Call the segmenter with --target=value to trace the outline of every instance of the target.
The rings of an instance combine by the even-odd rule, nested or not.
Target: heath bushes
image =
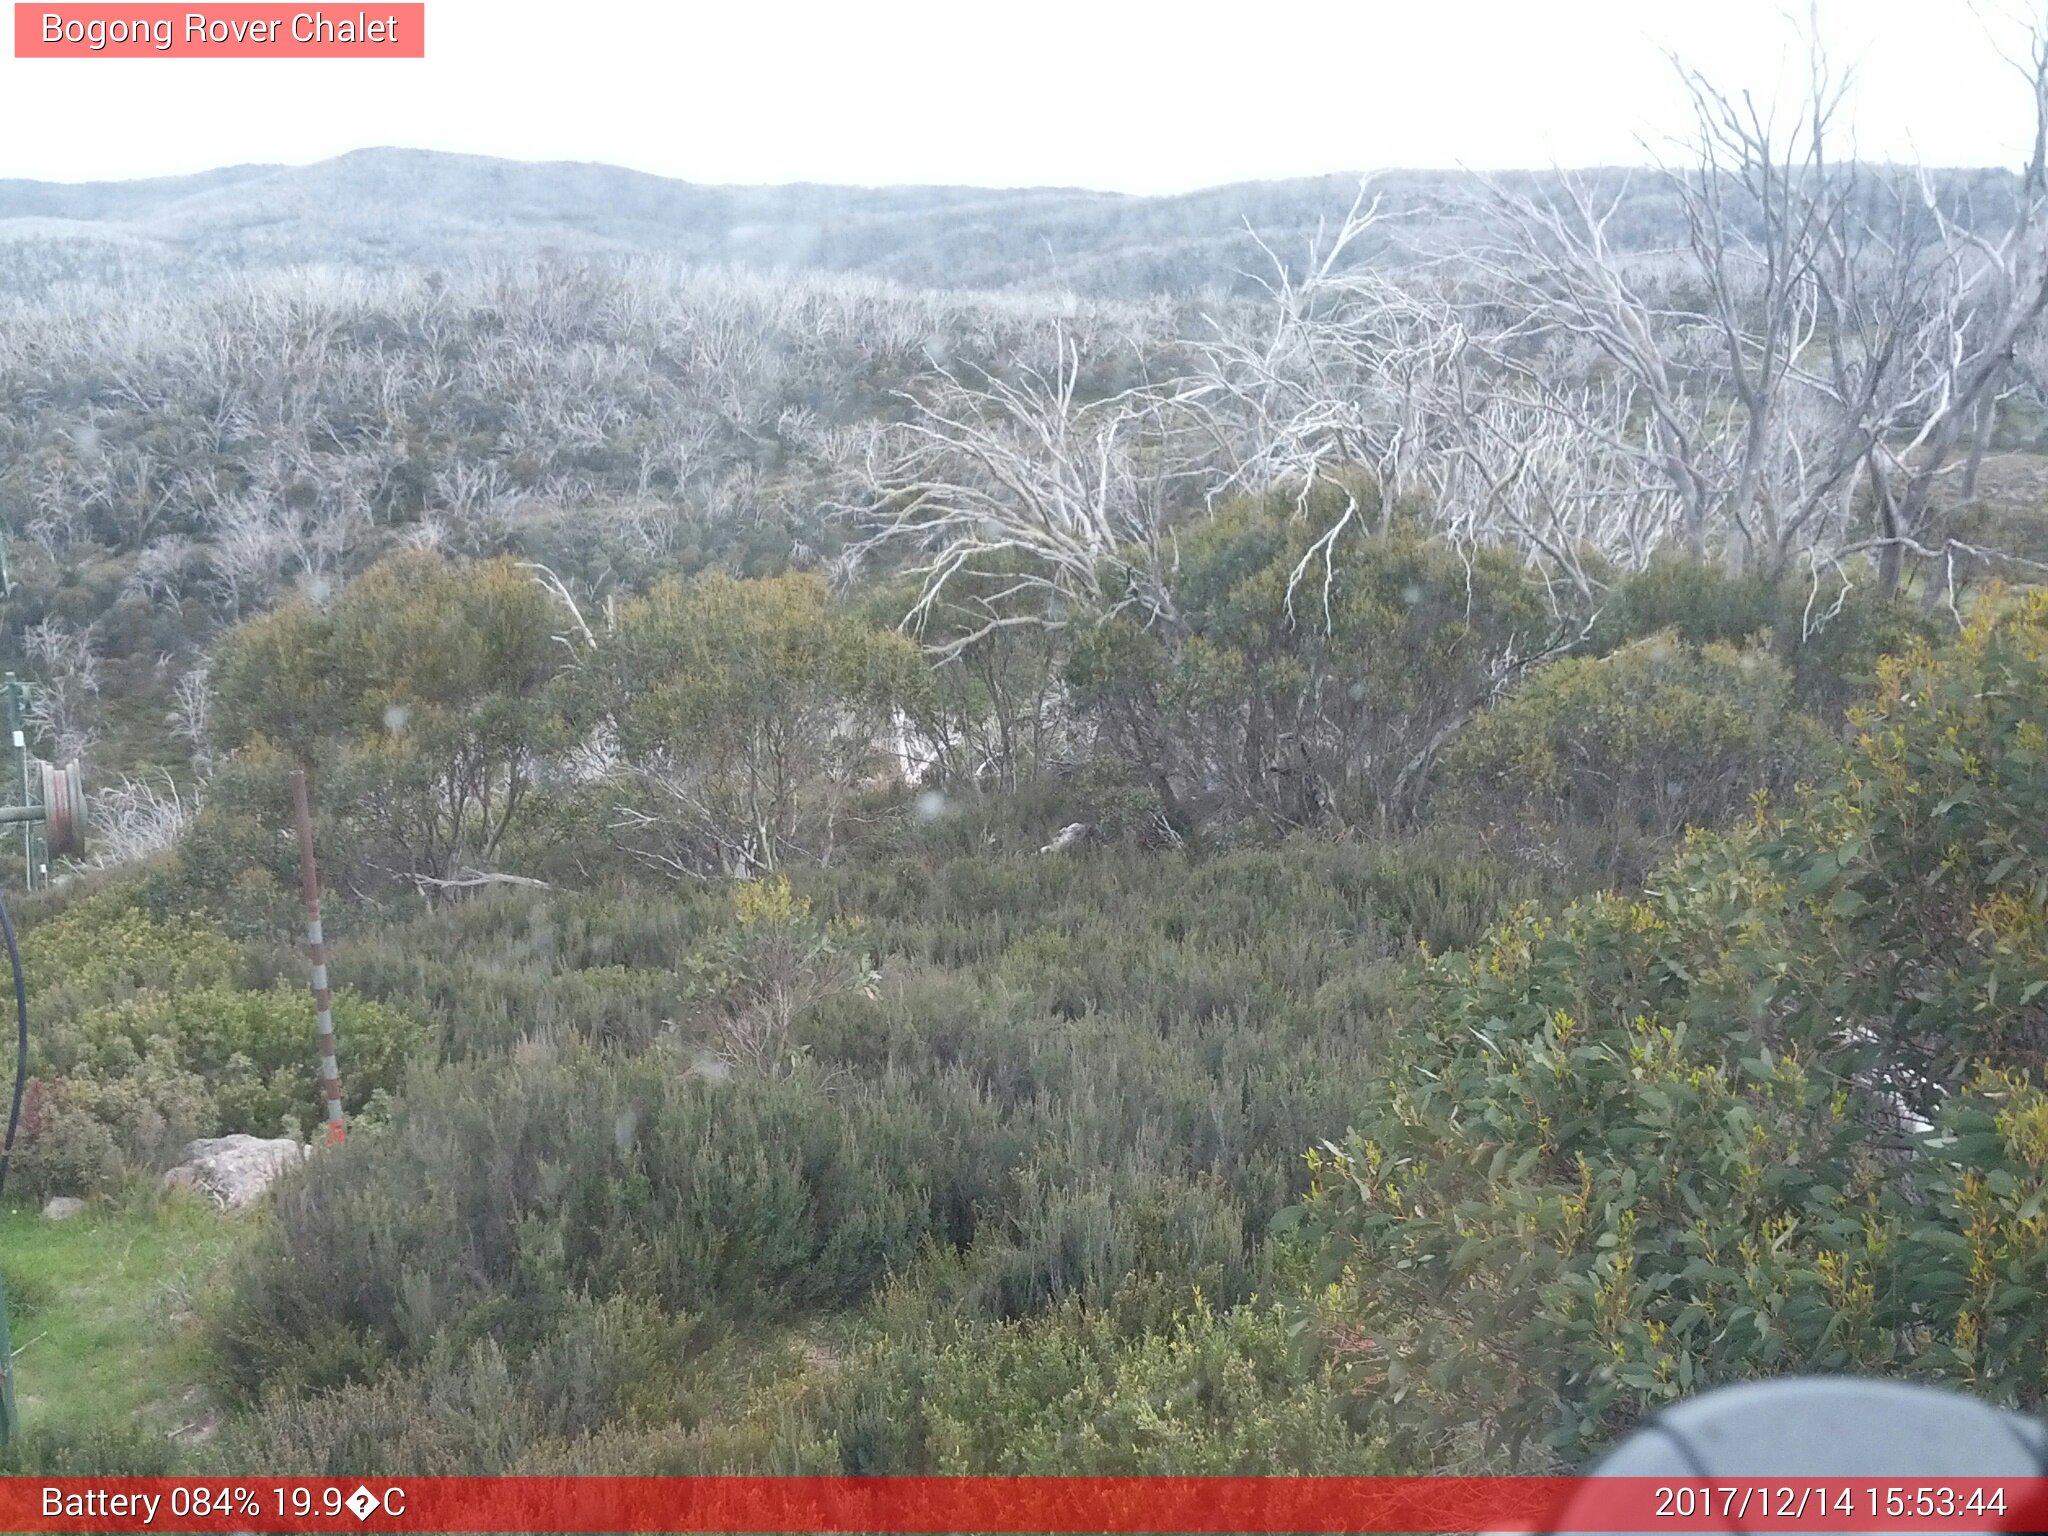
[[[639,1294],[672,1310],[734,1308],[756,1317],[795,1305],[854,1300],[915,1254],[926,1235],[950,1137],[944,1114],[870,1093],[827,1097],[805,1082],[693,1072],[687,1059],[622,1056],[577,1045],[538,1042],[507,1060],[447,1070],[406,1097],[386,1132],[351,1145],[277,1200],[277,1236],[244,1277],[219,1334],[231,1379],[246,1390],[293,1380],[311,1386],[368,1378],[382,1361],[417,1362],[445,1341],[493,1337],[523,1350],[545,1337],[554,1314],[575,1292]]]
[[[228,1378],[244,1398],[350,1384],[381,1390],[457,1369],[474,1340],[495,1338],[515,1378],[561,1327],[565,1298],[626,1296],[718,1332],[779,1326],[859,1308],[885,1278],[914,1275],[932,1313],[969,1322],[1023,1319],[1078,1303],[1139,1334],[1205,1299],[1229,1307],[1265,1283],[1258,1234],[1307,1188],[1301,1149],[1366,1090],[1399,988],[1397,969],[1423,929],[1479,931],[1513,896],[1506,885],[1452,879],[1449,845],[1408,864],[1384,848],[1305,842],[1207,860],[955,852],[939,832],[878,860],[744,884],[668,892],[504,893],[421,918],[410,931],[352,939],[336,960],[389,1006],[436,1023],[463,1059],[412,1079],[383,1128],[318,1161],[277,1199],[277,1225],[217,1324]],[[775,1049],[736,1050],[765,1020]],[[612,1029],[600,988],[627,998]]]
[[[898,771],[885,743],[897,718],[925,698],[929,676],[916,646],[903,635],[832,607],[823,578],[800,573],[747,582],[710,572],[689,582],[665,581],[623,607],[597,644],[578,700],[590,723],[616,741],[638,831],[625,841],[638,857],[671,872],[751,874],[794,860],[827,860],[863,788]]]
[[[377,869],[439,880],[490,861],[521,813],[541,761],[569,745],[552,683],[571,653],[555,637],[565,618],[529,574],[509,558],[458,567],[429,552],[391,555],[346,585],[327,608],[300,598],[237,628],[224,639],[214,666],[220,747],[280,748],[294,761],[323,769],[323,796]],[[330,857],[330,879],[342,873]]]
[[[32,979],[32,1068],[15,1168],[23,1190],[33,1195],[94,1193],[169,1166],[193,1138],[239,1132],[265,1136],[310,1134],[323,1115],[312,1005],[306,988],[283,981],[261,991],[237,986],[247,972],[239,947],[213,929],[189,920],[155,921],[114,891],[87,899],[30,928],[24,938],[25,966]],[[401,1012],[344,992],[335,997],[336,1029],[345,1046],[345,1103],[353,1114],[395,1090],[431,1047],[424,1030]]]
[[[1366,1475],[1391,1470],[1373,1444],[1353,1429],[1343,1387],[1314,1347],[1277,1308],[1249,1304],[1222,1311],[1198,1300],[1151,1331],[1133,1335],[1077,1302],[1026,1323],[931,1332],[870,1346],[790,1413],[782,1449],[783,1469],[817,1475]]]
[[[597,1302],[580,1295],[565,1299],[546,1339],[516,1361],[491,1337],[444,1343],[411,1369],[389,1372],[377,1381],[317,1394],[279,1393],[229,1429],[221,1454],[226,1465],[269,1467],[284,1475],[491,1475],[526,1471],[529,1459],[556,1445],[573,1455],[593,1432],[669,1422],[701,1411],[702,1384],[693,1381],[692,1356],[700,1352],[690,1319],[671,1316],[652,1304],[621,1295]]]

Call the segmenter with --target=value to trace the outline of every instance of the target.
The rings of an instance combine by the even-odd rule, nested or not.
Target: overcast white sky
[[[1158,0],[703,2],[696,0],[429,0],[425,61],[0,60],[0,175],[78,181],[179,173],[244,162],[305,163],[373,144],[612,163],[701,182],[1054,184],[1161,193],[1238,180],[1365,168],[1628,163],[1684,124],[1664,50],[1677,49],[1720,82],[1771,93],[1804,58],[1794,25],[1802,0]],[[1999,58],[1969,0],[1820,0],[1821,27],[1837,63],[1855,67],[1854,124],[1862,153],[1943,163],[2018,164],[2030,124],[2025,86]],[[329,0],[329,14],[376,13],[375,0]]]

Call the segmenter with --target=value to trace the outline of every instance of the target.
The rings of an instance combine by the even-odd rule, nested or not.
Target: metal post
[[[25,705],[22,686],[14,672],[8,671],[4,679],[5,725],[10,734],[14,754],[17,784],[16,804],[26,804],[32,795],[29,777],[29,758],[25,738]],[[24,889],[35,889],[34,828],[25,824],[21,833],[24,864]]]
[[[11,1341],[4,1280],[0,1280],[0,1447],[10,1443],[18,1429]],[[25,804],[29,796],[29,770],[25,734],[25,716],[16,673],[7,671],[0,689],[4,696],[5,727],[10,731],[15,755],[18,801]],[[33,826],[23,823],[24,887],[33,890]],[[5,536],[0,533],[0,597],[11,596],[13,589]],[[26,1070],[26,1039],[23,1035],[23,1060],[18,1064],[17,1074]],[[0,1179],[4,1179],[4,1165],[0,1165]]]
[[[316,1014],[317,1038],[327,1113],[327,1142],[337,1145],[346,1137],[332,1015],[332,1004],[321,915],[321,902],[315,859],[306,775],[302,768],[294,771],[292,784],[300,863],[302,894]]]
[[[18,1430],[12,1355],[4,1281],[0,1281],[0,1447],[6,1446]]]
[[[25,737],[26,715],[25,691],[15,672],[9,670],[4,678],[5,726],[10,734],[15,757],[17,804],[27,804],[31,794],[29,758]],[[35,829],[26,823],[21,830],[24,865],[24,889],[34,891],[36,884]],[[0,598],[11,598],[14,592],[9,545],[4,533],[0,531]]]

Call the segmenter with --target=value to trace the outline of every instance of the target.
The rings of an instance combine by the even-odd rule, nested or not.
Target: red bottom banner
[[[0,1478],[0,1530],[12,1532],[282,1532],[1057,1533],[1301,1533],[1625,1531],[2048,1531],[2048,1478],[1327,1478],[1323,1477],[455,1478]]]

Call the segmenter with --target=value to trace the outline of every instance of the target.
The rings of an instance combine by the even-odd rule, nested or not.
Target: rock
[[[194,1141],[185,1150],[182,1163],[162,1176],[163,1186],[186,1188],[207,1194],[223,1210],[240,1211],[255,1203],[284,1171],[299,1164],[311,1149],[288,1138],[265,1139],[241,1133],[228,1136]]]
[[[200,1193],[207,1193],[201,1183],[196,1169],[188,1165],[180,1165],[165,1172],[161,1177],[160,1183],[164,1189],[182,1189]]]
[[[1091,831],[1090,824],[1077,822],[1068,825],[1061,830],[1049,844],[1045,845],[1038,851],[1042,854],[1050,854],[1064,852],[1085,840]]]
[[[45,1219],[56,1221],[68,1220],[85,1210],[85,1202],[79,1198],[64,1196],[51,1198],[44,1206],[42,1213]]]

